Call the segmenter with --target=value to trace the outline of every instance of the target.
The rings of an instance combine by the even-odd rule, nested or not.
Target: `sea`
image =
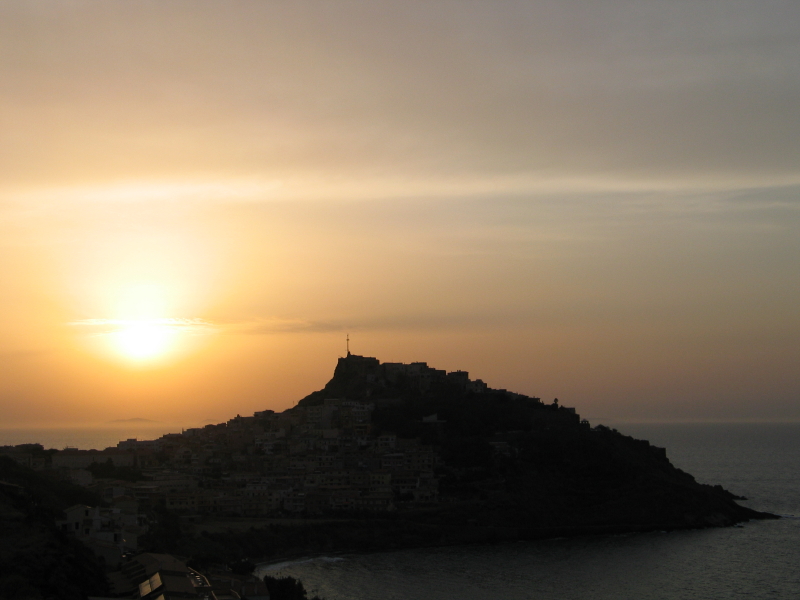
[[[298,578],[312,595],[328,600],[642,600],[798,599],[800,594],[800,424],[755,423],[657,424],[614,424],[620,432],[666,448],[671,462],[703,483],[720,484],[737,495],[747,497],[746,506],[780,515],[780,520],[750,521],[738,527],[576,538],[315,557],[258,566],[257,574]]]
[[[0,428],[0,446],[33,443],[40,443],[47,449],[77,448],[82,450],[95,449],[100,450],[111,447],[116,447],[119,441],[128,439],[149,440],[156,439],[167,433],[181,433],[181,426],[152,422],[143,423],[139,422],[129,423],[122,422],[113,424],[93,425],[78,427]]]
[[[789,599],[800,599],[800,423],[667,423],[631,424],[612,424],[620,432],[665,448],[670,461],[703,483],[720,484],[737,495],[748,497],[743,505],[782,516],[777,520],[747,522],[740,527],[576,538],[311,557],[257,566],[258,575],[291,576],[301,580],[309,592],[326,600],[546,600]],[[0,429],[0,445],[39,442],[47,448],[105,448],[127,438],[152,439],[177,429],[158,424],[70,429]]]

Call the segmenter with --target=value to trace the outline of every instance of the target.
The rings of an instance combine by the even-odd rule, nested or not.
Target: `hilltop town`
[[[173,552],[207,563],[320,551],[338,551],[566,535],[728,525],[764,515],[735,504],[733,495],[719,487],[704,486],[670,464],[665,451],[600,425],[593,428],[571,408],[489,386],[463,371],[446,372],[421,363],[389,363],[349,353],[338,362],[329,384],[282,412],[266,410],[151,440],[127,439],[106,450],[44,450],[39,444],[0,448],[0,452],[17,463],[80,486],[98,500],[69,505],[56,521],[59,528],[87,546],[113,571],[138,551]],[[118,576],[118,592],[132,581]]]
[[[280,413],[265,409],[250,416],[237,416],[224,423],[186,430],[153,440],[127,439],[106,450],[68,449],[47,453],[24,447],[3,449],[4,454],[33,469],[52,469],[65,478],[96,491],[112,508],[76,506],[68,510],[65,525],[112,562],[124,553],[138,550],[137,538],[147,532],[147,518],[138,509],[161,504],[169,511],[198,520],[206,516],[257,517],[393,511],[435,505],[440,502],[439,475],[445,466],[438,448],[431,442],[445,422],[437,413],[421,415],[419,436],[402,438],[373,420],[373,413],[399,405],[401,393],[467,395],[495,393],[539,404],[539,399],[490,388],[481,380],[471,381],[466,371],[447,372],[429,367],[426,363],[380,363],[377,359],[349,354],[339,360],[332,385],[343,396],[326,398],[326,389],[311,395],[292,408]],[[508,443],[500,438],[488,442],[495,453],[508,453]],[[560,409],[577,420],[572,409]]]

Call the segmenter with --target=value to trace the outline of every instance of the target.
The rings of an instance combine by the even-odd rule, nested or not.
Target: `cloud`
[[[214,327],[221,331],[232,334],[263,335],[305,333],[359,332],[378,331],[416,331],[449,330],[490,327],[520,326],[519,314],[514,316],[495,314],[455,314],[444,311],[440,314],[422,312],[418,314],[402,314],[346,318],[320,321],[298,318],[269,318],[235,321],[215,321]]]
[[[800,7],[790,2],[728,2],[676,3],[612,0],[608,2],[404,3],[391,2],[310,4],[241,3],[223,14],[210,4],[151,3],[80,6],[50,21],[30,8],[8,9],[0,21],[0,37],[18,59],[0,65],[6,86],[0,111],[15,116],[5,124],[0,176],[17,183],[83,181],[159,181],[178,173],[188,179],[266,181],[266,190],[202,184],[142,188],[115,183],[97,193],[122,198],[307,198],[465,194],[488,189],[508,193],[553,189],[700,186],[753,186],[798,182],[800,125],[800,46],[795,30]]]
[[[161,319],[147,320],[146,323],[172,328],[179,331],[198,334],[215,333],[233,335],[269,335],[371,331],[421,331],[449,329],[462,329],[468,326],[478,327],[500,325],[504,319],[499,316],[483,315],[421,314],[419,315],[393,315],[332,320],[316,320],[300,318],[281,318],[275,317],[247,319]],[[143,322],[136,320],[112,319],[86,319],[69,323],[69,325],[80,327],[95,335],[102,335],[119,331],[130,325]]]
[[[735,206],[742,205],[753,207],[781,207],[789,209],[800,209],[800,185],[788,185],[780,186],[776,185],[768,188],[747,189],[737,190],[730,193],[726,198],[727,204]]]
[[[267,319],[259,319],[230,324],[226,329],[231,332],[252,335],[262,335],[292,333],[324,333],[338,331],[344,331],[347,327],[341,323],[319,322],[302,319],[291,319],[269,318]]]
[[[93,318],[68,322],[68,325],[79,328],[90,335],[105,335],[115,333],[137,325],[145,325],[168,329],[178,332],[193,334],[205,334],[212,333],[218,329],[214,324],[206,320],[197,318],[165,318],[143,319],[122,319]]]
[[[196,318],[119,319],[93,318],[73,321],[68,323],[69,326],[76,327],[91,335],[104,335],[119,332],[129,327],[143,324],[149,326],[162,327],[178,332],[198,335],[216,333],[259,335],[290,333],[324,333],[334,331],[343,331],[348,327],[338,323],[312,321],[298,318],[260,318],[248,320],[226,319],[212,320]]]
[[[191,202],[195,203],[210,202],[246,202],[274,200],[281,185],[281,181],[262,181],[255,179],[245,180],[232,178],[209,180],[129,180],[113,181],[101,184],[21,188],[7,188],[0,196],[2,200],[27,206],[34,204],[52,207],[64,206],[73,207],[78,203],[90,203],[119,204],[137,202]]]

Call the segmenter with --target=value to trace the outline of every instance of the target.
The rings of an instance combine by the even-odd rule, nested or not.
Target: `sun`
[[[139,321],[130,321],[114,333],[116,348],[126,357],[135,361],[146,361],[156,359],[167,353],[173,342],[174,332],[166,325],[151,321],[141,320]]]
[[[179,316],[180,309],[167,287],[154,284],[138,284],[115,288],[115,294],[108,297],[110,307],[107,315],[68,322],[82,332],[81,341],[91,352],[134,368],[166,367],[200,350],[217,330],[212,323],[197,317]]]

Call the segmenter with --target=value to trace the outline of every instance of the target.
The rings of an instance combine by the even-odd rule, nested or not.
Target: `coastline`
[[[592,529],[568,528],[556,528],[546,531],[540,531],[533,535],[522,537],[511,536],[507,537],[495,537],[491,539],[481,539],[409,545],[388,544],[384,546],[375,546],[368,549],[359,550],[355,549],[323,552],[305,552],[289,553],[276,557],[262,557],[258,559],[252,559],[256,566],[254,573],[260,577],[270,574],[278,573],[285,568],[316,561],[335,562],[341,561],[353,556],[388,553],[396,551],[421,549],[453,548],[473,546],[488,546],[518,542],[550,541],[564,539],[596,538],[658,533],[668,533],[686,531],[696,531],[719,528],[718,526],[710,525],[705,527],[684,527],[664,528],[656,526],[636,529],[626,526],[605,526]],[[799,518],[762,513],[762,517],[738,522],[723,527],[729,528],[738,527],[752,520],[778,520],[786,518]]]
[[[708,523],[704,525],[684,525],[676,523],[654,523],[637,525],[621,523],[590,525],[568,525],[534,528],[522,528],[479,525],[433,525],[405,519],[400,515],[390,519],[371,518],[318,522],[309,520],[302,524],[284,525],[276,523],[267,527],[241,532],[230,531],[199,535],[205,552],[213,553],[214,549],[254,548],[253,535],[262,536],[265,541],[287,538],[293,540],[294,550],[280,543],[273,547],[276,553],[265,552],[245,557],[263,569],[268,566],[329,557],[334,559],[356,554],[366,554],[429,548],[438,548],[571,538],[596,537],[707,529],[733,526],[753,520],[777,520],[781,516],[744,508],[743,518],[726,523]]]

